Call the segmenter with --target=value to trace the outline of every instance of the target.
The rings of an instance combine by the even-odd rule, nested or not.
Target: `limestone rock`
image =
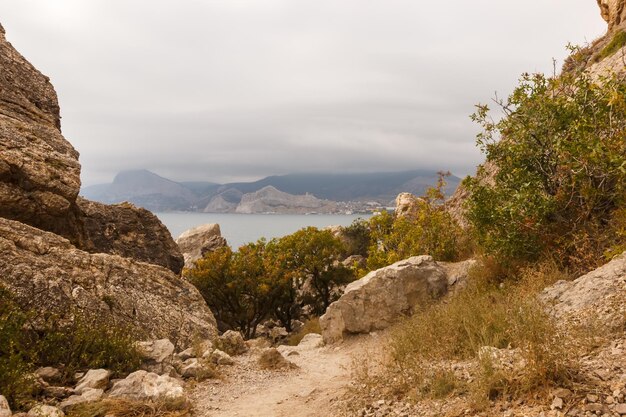
[[[80,166],[78,162],[78,152],[62,137],[60,129],[60,112],[56,93],[48,78],[37,70],[6,41],[4,29],[0,28],[0,112],[0,216],[18,220],[50,230],[54,229],[70,211],[80,188]]]
[[[63,411],[56,407],[48,405],[41,404],[37,404],[28,411],[28,417],[64,417],[65,415]]]
[[[0,218],[0,251],[3,255],[0,259],[0,281],[14,293],[17,301],[62,316],[75,309],[91,317],[97,317],[110,322],[124,324],[136,329],[138,337],[164,338],[189,344],[194,335],[210,339],[216,337],[216,325],[215,320],[199,292],[192,285],[165,268],[113,255],[88,253],[77,249],[62,237],[13,221]]]
[[[195,261],[199,259],[206,253],[214,251],[222,247],[227,246],[227,241],[221,236],[220,225],[214,223],[210,224],[205,224],[188,230],[182,233],[175,241],[183,254],[184,258],[185,267],[191,267]]]
[[[237,355],[245,353],[248,349],[248,348],[242,336],[239,332],[232,330],[227,330],[224,334],[220,336],[218,340],[217,347],[223,351],[231,355]]]
[[[111,375],[111,371],[104,369],[92,369],[87,372],[78,382],[75,388],[75,392],[78,394],[82,394],[85,390],[90,389],[106,389],[108,385],[109,379]]]
[[[305,335],[297,346],[299,350],[306,349],[313,349],[321,347],[324,343],[322,335],[315,333],[310,333]]]
[[[210,357],[212,362],[218,365],[233,365],[234,361],[231,357],[231,356],[226,353],[218,349],[217,349],[212,352]]]
[[[356,264],[356,267],[361,268],[365,268],[366,266],[366,262],[367,262],[366,258],[361,255],[351,255],[342,261],[342,266],[349,268],[353,268]]]
[[[62,399],[66,398],[75,394],[75,392],[73,388],[66,387],[62,386],[52,386],[48,385],[43,387],[43,396],[50,397],[58,399]]]
[[[320,320],[324,342],[331,343],[340,340],[346,333],[364,333],[387,328],[403,315],[410,314],[416,306],[441,296],[447,291],[447,278],[444,268],[439,265],[429,256],[418,256],[401,261],[387,267],[371,272],[364,277],[349,284],[340,299],[331,304]]]
[[[11,417],[12,413],[10,407],[6,398],[2,395],[0,395],[0,417]]]
[[[60,370],[56,368],[52,367],[43,367],[39,368],[35,371],[35,375],[43,380],[47,383],[59,382],[62,376]]]
[[[137,342],[137,345],[143,360],[156,362],[157,363],[161,363],[171,358],[174,352],[175,348],[171,341],[168,339],[162,339],[158,340]]]
[[[606,264],[572,281],[560,281],[547,288],[541,293],[540,298],[550,306],[553,313],[559,317],[576,316],[581,318],[588,317],[593,320],[602,318],[604,323],[619,323],[619,320],[611,320],[611,318],[619,318],[626,314],[626,252]]]
[[[194,358],[196,355],[194,351],[194,348],[190,347],[190,348],[184,350],[175,355],[177,356],[176,357],[182,361],[186,361],[187,359]]]
[[[102,399],[104,395],[104,389],[99,389],[88,388],[83,391],[81,395],[74,395],[59,404],[59,406],[65,413],[72,407],[76,405],[85,403],[98,401]]]
[[[184,392],[183,387],[178,380],[166,375],[159,375],[142,370],[129,374],[125,379],[115,382],[108,394],[108,398],[123,398],[133,400],[151,400],[155,401],[167,399],[173,399],[184,398]]]
[[[276,370],[297,368],[297,366],[293,363],[284,358],[278,350],[274,348],[269,348],[264,350],[263,350],[259,357],[258,362],[259,366],[263,369]]]
[[[337,204],[332,201],[319,199],[311,194],[299,195],[294,195],[287,193],[281,191],[272,186],[268,186],[251,193],[244,194],[235,212],[243,214],[260,213],[268,213],[295,214],[311,212],[326,212],[331,211],[336,208]]]
[[[621,25],[626,19],[626,0],[597,0],[598,5],[600,8],[602,18],[608,23],[608,30],[613,31],[617,27]]]
[[[135,206],[129,203],[107,205],[78,198],[77,202],[78,220],[81,224],[80,233],[77,237],[79,248],[91,253],[109,253],[165,267],[178,274],[182,271],[184,261],[183,256],[178,246],[167,229],[157,217],[149,211]]]
[[[410,216],[414,215],[419,208],[420,203],[425,202],[422,199],[412,194],[404,192],[406,193],[401,193],[397,196],[395,201],[396,205],[395,212],[396,217],[401,217]]]

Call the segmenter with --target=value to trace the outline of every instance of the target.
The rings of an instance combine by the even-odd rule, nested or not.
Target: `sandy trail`
[[[225,369],[223,379],[206,381],[199,384],[192,390],[192,398],[196,414],[203,417],[257,416],[262,417],[301,416],[331,416],[331,408],[346,390],[350,382],[352,363],[367,346],[369,337],[365,336],[351,339],[338,346],[305,349],[293,348],[299,354],[285,355],[287,359],[299,366],[299,369],[284,371],[261,371],[256,363],[258,352],[252,352],[235,358],[236,364]]]

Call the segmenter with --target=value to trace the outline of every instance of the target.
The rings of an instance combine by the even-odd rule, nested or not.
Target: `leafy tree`
[[[495,174],[488,174],[484,167],[476,178],[465,180],[472,193],[468,204],[468,217],[475,231],[479,243],[485,251],[507,262],[517,259],[532,260],[551,252],[567,266],[585,270],[601,260],[601,253],[617,243],[612,225],[620,222],[615,216],[624,213],[626,174],[626,82],[613,76],[595,81],[581,72],[550,78],[540,74],[523,74],[519,85],[506,100],[495,100],[505,117],[495,122],[487,105],[479,105],[472,119],[483,127],[476,140],[486,156],[488,167],[495,167]]]
[[[368,221],[360,218],[353,221],[351,225],[343,228],[342,233],[345,238],[345,244],[346,248],[345,253],[346,256],[355,255],[360,255],[364,257],[368,257],[368,251],[370,244],[370,225]]]
[[[215,315],[218,321],[230,328],[237,329],[247,338],[255,337],[256,328],[269,314],[272,310],[274,297],[277,292],[277,287],[271,279],[273,275],[267,275],[265,257],[266,243],[263,239],[255,243],[250,243],[240,247],[238,251],[234,252],[228,247],[221,248],[216,251],[208,253],[201,259],[197,261],[193,268],[186,271],[186,277],[196,286]]]
[[[277,244],[277,250],[284,254],[282,268],[287,271],[300,288],[309,283],[311,289],[304,289],[305,297],[304,303],[312,306],[316,314],[323,314],[328,306],[339,297],[334,288],[349,282],[353,279],[352,272],[339,262],[345,249],[339,240],[335,238],[329,230],[319,230],[313,227],[307,227],[295,233],[280,239]]]

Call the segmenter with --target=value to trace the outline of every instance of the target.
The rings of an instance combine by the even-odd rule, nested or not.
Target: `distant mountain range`
[[[152,211],[186,211],[256,213],[332,213],[352,211],[369,211],[373,205],[390,206],[401,191],[420,195],[430,186],[436,185],[437,175],[434,171],[421,170],[356,174],[295,174],[267,177],[257,181],[222,184],[207,182],[175,182],[146,170],[121,171],[111,183],[85,187],[80,191],[84,197],[109,204],[128,201]],[[447,195],[451,195],[460,182],[460,178],[451,175],[447,180]]]

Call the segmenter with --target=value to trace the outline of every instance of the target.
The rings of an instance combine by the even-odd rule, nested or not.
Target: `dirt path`
[[[235,358],[237,363],[225,370],[222,380],[211,380],[198,384],[191,393],[197,415],[204,417],[217,416],[224,417],[237,416],[241,417],[254,416],[263,417],[300,416],[327,416],[334,403],[346,390],[350,381],[353,360],[368,345],[369,337],[365,336],[350,340],[338,346],[315,348],[281,348],[288,360],[298,365],[298,369],[286,371],[268,371],[260,370],[257,364],[258,350]],[[290,350],[298,353],[289,355]]]

